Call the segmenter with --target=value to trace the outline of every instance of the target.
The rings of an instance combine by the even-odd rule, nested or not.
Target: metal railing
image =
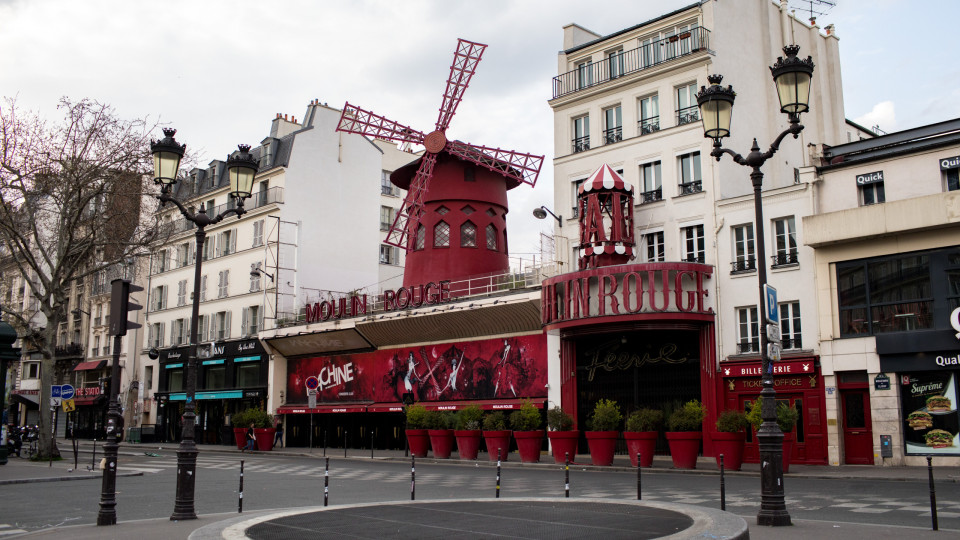
[[[284,200],[282,187],[277,186],[272,188],[252,194],[244,203],[245,210],[250,211],[271,204],[282,204]],[[192,230],[195,228],[195,224],[185,218],[181,218],[161,226],[160,232],[162,236],[167,235],[173,235]],[[207,208],[206,212],[208,216],[215,216],[229,209],[236,207],[236,203],[232,199],[230,202],[215,206],[213,209]]]
[[[611,144],[622,140],[622,127],[618,126],[604,130],[604,144]]]
[[[398,189],[392,186],[381,185],[381,194],[384,195],[394,196],[398,196]]]
[[[671,61],[677,58],[707,50],[709,43],[709,29],[697,27],[680,34],[667,37],[618,54],[613,62],[607,60],[580,66],[576,69],[553,77],[553,98],[555,98],[588,88]]]
[[[658,188],[658,189],[641,193],[641,204],[645,204],[662,200],[662,188]]]
[[[698,106],[696,105],[676,110],[677,118],[677,124],[678,126],[699,121],[700,119]]]
[[[771,256],[771,265],[773,268],[796,265],[799,264],[797,250],[792,250],[788,252],[781,252]]]
[[[574,138],[572,141],[572,149],[573,153],[577,153],[585,151],[590,149],[590,145],[589,136],[583,136],[585,137]]]
[[[681,261],[683,262],[694,263],[701,263],[701,264],[705,263],[705,259],[704,255],[689,255]]]
[[[802,340],[800,336],[796,336],[794,337],[783,337],[781,341],[783,349],[802,349]]]
[[[638,130],[640,135],[644,135],[648,134],[653,133],[660,130],[659,116],[655,116],[657,117],[653,117],[641,120],[638,123]]]
[[[731,262],[731,273],[739,273],[752,271],[756,271],[756,263],[754,257],[749,257],[747,258],[740,259]]]
[[[680,195],[686,195],[698,193],[702,192],[702,180],[697,180],[692,182],[679,184],[680,190]]]
[[[744,340],[740,341],[737,345],[737,354],[754,353],[758,353],[760,348],[759,342],[759,338],[755,338],[751,340]]]

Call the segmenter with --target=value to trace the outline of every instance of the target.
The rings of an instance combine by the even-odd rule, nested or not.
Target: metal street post
[[[155,167],[155,183],[161,185],[161,192],[157,197],[163,205],[170,201],[177,207],[185,219],[196,225],[196,254],[190,340],[187,363],[185,367],[185,399],[181,439],[177,452],[177,483],[175,505],[171,520],[196,519],[195,500],[196,461],[198,452],[195,441],[197,363],[198,331],[202,258],[202,251],[206,235],[205,227],[218,223],[231,214],[236,214],[238,218],[245,213],[244,200],[250,196],[254,177],[258,170],[257,163],[250,154],[248,145],[240,145],[238,154],[230,155],[227,165],[231,188],[230,195],[236,199],[236,207],[227,209],[214,217],[208,216],[204,205],[194,214],[172,195],[172,189],[176,182],[180,161],[185,151],[185,145],[178,144],[174,139],[175,129],[166,128],[162,130],[166,138],[151,144]]]
[[[799,45],[790,45],[783,48],[786,58],[780,57],[770,69],[777,89],[782,111],[788,115],[789,125],[774,141],[766,152],[761,152],[756,138],[747,157],[722,147],[721,140],[729,135],[733,104],[736,95],[731,86],[721,88],[722,75],[708,76],[709,87],[702,87],[697,96],[705,137],[715,140],[711,155],[719,162],[723,154],[729,154],[735,163],[751,168],[750,178],[753,186],[758,260],[759,318],[767,315],[765,291],[767,281],[764,226],[761,195],[763,175],[760,169],[778,150],[781,142],[788,134],[796,138],[805,127],[799,121],[800,114],[809,110],[809,93],[814,65],[811,58],[798,59]],[[777,422],[773,367],[767,347],[767,332],[759,330],[762,386],[760,397],[762,424],[758,431],[761,468],[761,508],[757,518],[758,525],[785,526],[792,523],[784,502],[782,434]]]

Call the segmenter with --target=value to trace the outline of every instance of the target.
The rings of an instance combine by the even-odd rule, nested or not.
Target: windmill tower
[[[458,281],[468,277],[506,273],[509,269],[506,222],[508,207],[506,192],[522,184],[535,185],[544,157],[447,139],[446,131],[487,45],[459,39],[434,131],[427,134],[347,103],[344,107],[337,130],[404,143],[423,145],[426,150],[420,159],[393,172],[390,182],[409,191],[387,234],[386,243],[407,250],[403,286],[419,285],[443,280]]]

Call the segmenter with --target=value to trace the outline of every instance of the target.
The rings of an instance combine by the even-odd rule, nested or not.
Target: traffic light
[[[143,291],[142,287],[131,284],[130,280],[120,279],[116,279],[111,282],[112,287],[111,300],[110,323],[110,335],[117,336],[122,336],[126,335],[128,329],[133,329],[140,328],[141,325],[127,320],[128,312],[142,309],[142,306],[129,300],[129,296],[131,293]]]

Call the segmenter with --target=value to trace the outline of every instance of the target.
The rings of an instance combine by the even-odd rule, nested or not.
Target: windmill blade
[[[512,179],[534,186],[541,170],[544,157],[535,155],[470,144],[454,140],[449,141],[445,149],[449,152]]]
[[[421,219],[423,212],[423,198],[427,191],[432,172],[437,159],[437,154],[426,153],[422,159],[420,166],[410,185],[408,192],[387,234],[385,243],[409,251],[413,248],[408,241],[408,236],[411,229],[415,230]]]
[[[352,105],[347,102],[344,107],[337,127],[337,131],[360,134],[375,138],[407,143],[422,144],[424,137],[423,133],[374,113]]]
[[[446,130],[457,108],[487,45],[481,44],[459,39],[453,62],[451,66],[446,89],[436,125],[436,129],[440,131]]]

